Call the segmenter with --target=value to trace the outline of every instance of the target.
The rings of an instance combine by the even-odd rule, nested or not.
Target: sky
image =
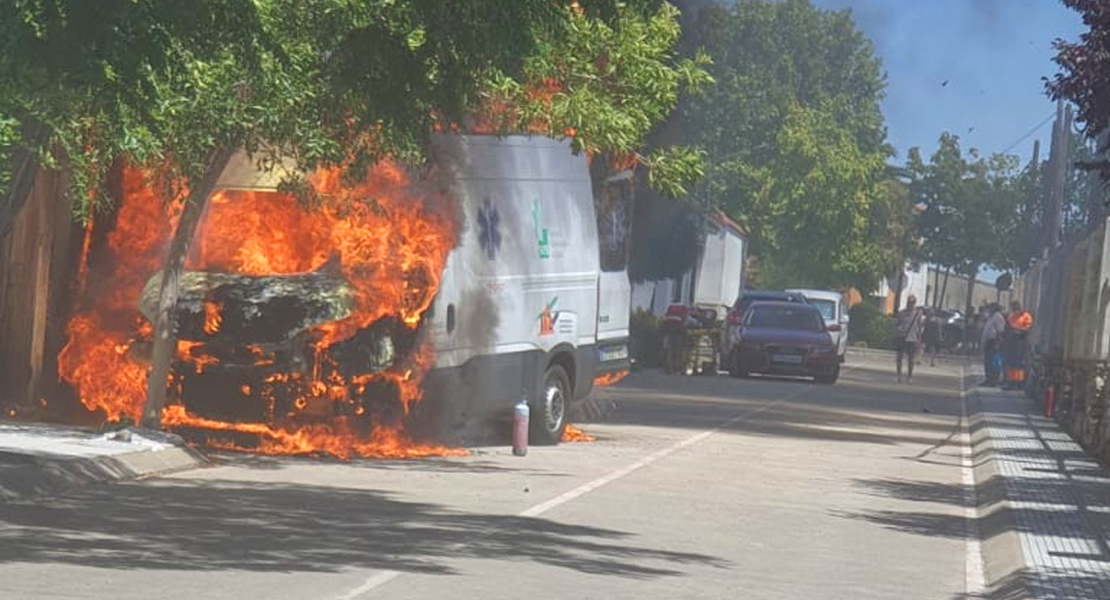
[[[958,134],[963,148],[977,148],[984,154],[1005,151],[1029,159],[1034,139],[1041,139],[1043,157],[1051,130],[1050,122],[1045,122],[1027,140],[1014,144],[1054,113],[1054,104],[1044,95],[1042,78],[1056,73],[1051,42],[1058,37],[1075,41],[1085,28],[1078,15],[1055,0],[810,0],[816,7],[851,10],[858,27],[871,39],[887,73],[888,87],[883,107],[888,127],[888,137],[901,162],[910,147],[919,146],[926,158],[932,153],[943,130]]]

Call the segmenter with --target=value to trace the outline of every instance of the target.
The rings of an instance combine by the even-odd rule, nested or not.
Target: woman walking
[[[897,316],[896,324],[897,330],[894,342],[896,357],[897,381],[902,382],[902,372],[903,358],[907,358],[907,382],[911,382],[918,348],[922,340],[925,319],[923,310],[916,305],[916,296],[909,295],[906,306]]]

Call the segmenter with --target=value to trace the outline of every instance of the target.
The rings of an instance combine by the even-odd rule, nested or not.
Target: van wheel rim
[[[548,431],[554,432],[561,426],[563,419],[565,407],[565,396],[561,386],[554,382],[549,382],[545,392],[545,423]]]

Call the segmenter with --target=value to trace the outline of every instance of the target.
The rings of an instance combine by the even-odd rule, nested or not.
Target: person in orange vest
[[[1026,373],[1025,367],[1026,343],[1029,332],[1033,324],[1033,318],[1031,314],[1023,309],[1020,302],[1014,301],[1011,305],[1011,310],[1006,319],[1006,329],[1003,344],[1005,364],[1004,389],[1022,389],[1025,383]]]

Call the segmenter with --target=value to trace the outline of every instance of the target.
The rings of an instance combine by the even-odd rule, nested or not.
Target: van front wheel
[[[566,417],[571,391],[570,380],[564,368],[559,365],[551,365],[544,374],[543,385],[541,395],[533,407],[533,417],[530,424],[530,436],[537,445],[554,445],[560,442],[566,426]]]

